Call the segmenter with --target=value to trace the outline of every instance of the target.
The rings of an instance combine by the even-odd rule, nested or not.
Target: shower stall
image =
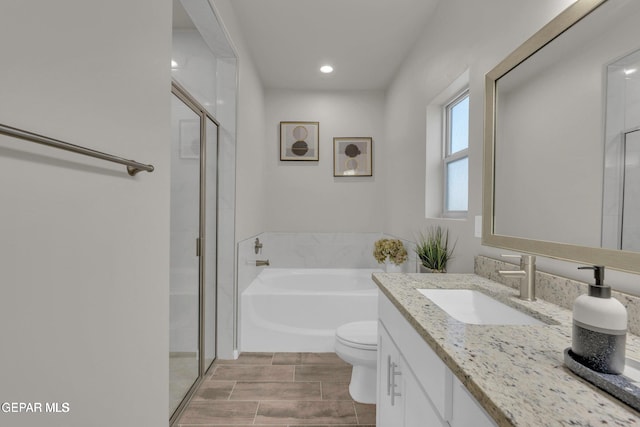
[[[217,174],[218,122],[177,83],[172,84],[171,211],[170,298],[170,413],[174,413],[185,396],[214,360],[216,352],[216,302],[217,282],[216,277],[217,243]]]
[[[235,248],[234,213],[236,57],[208,0],[173,0],[171,115],[171,196],[169,334],[169,414],[171,425],[176,423],[183,409],[214,360],[228,340],[219,336],[220,317],[224,320],[231,315],[225,311],[231,304],[224,297],[231,292],[223,292],[218,298],[218,290],[233,287],[233,269]]]

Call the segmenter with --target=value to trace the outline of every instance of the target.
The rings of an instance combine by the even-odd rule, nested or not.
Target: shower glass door
[[[170,416],[172,425],[188,399],[216,357],[217,255],[218,147],[218,122],[182,87],[174,81],[172,88],[172,135],[171,176],[171,241],[170,334]]]
[[[172,99],[171,131],[172,129],[171,154],[170,264],[170,392],[169,416],[173,413],[199,377],[200,372],[199,361],[199,311],[200,300],[199,259],[196,253],[196,241],[199,236],[200,220],[200,150],[201,116],[191,105],[174,95]]]

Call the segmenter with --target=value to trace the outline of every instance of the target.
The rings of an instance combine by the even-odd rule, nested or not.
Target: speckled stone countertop
[[[473,274],[433,274],[373,273],[373,279],[383,292],[500,426],[554,426],[640,426],[640,413],[576,376],[563,365],[563,350],[571,345],[572,311],[539,299],[534,302],[521,301],[516,290]],[[475,289],[543,321],[544,325],[507,326],[503,325],[470,325],[455,320],[416,290],[426,288]],[[628,334],[626,356],[636,360],[640,359],[640,337]]]

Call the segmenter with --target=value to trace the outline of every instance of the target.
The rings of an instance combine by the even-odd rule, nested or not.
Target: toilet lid
[[[367,347],[377,347],[377,321],[360,321],[345,324],[337,328],[336,333],[336,337],[347,344],[351,344],[360,348]]]

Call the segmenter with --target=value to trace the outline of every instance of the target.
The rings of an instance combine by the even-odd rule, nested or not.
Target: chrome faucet
[[[256,260],[255,263],[256,266],[270,266],[270,263],[268,259],[264,260]]]
[[[535,263],[536,257],[531,255],[502,255],[503,257],[516,258],[520,258],[520,270],[512,270],[498,271],[499,274],[506,277],[520,277],[520,299],[531,301],[535,301],[535,282],[536,268]]]

